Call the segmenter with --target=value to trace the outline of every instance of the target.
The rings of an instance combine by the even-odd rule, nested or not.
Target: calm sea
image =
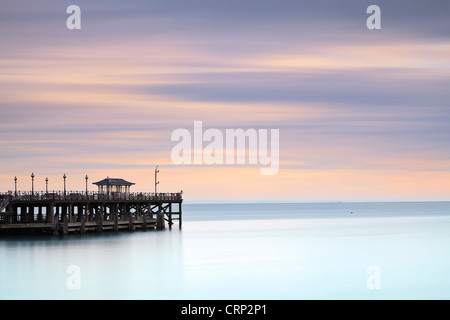
[[[450,202],[414,202],[408,203],[324,203],[302,204],[184,204],[182,230],[175,224],[173,230],[60,236],[0,237],[0,299],[239,299],[450,299]]]

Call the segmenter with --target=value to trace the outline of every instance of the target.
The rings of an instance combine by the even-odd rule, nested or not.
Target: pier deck
[[[0,234],[31,233],[44,233],[63,234],[110,231],[133,230],[164,229],[167,224],[170,229],[176,220],[181,230],[182,223],[182,193],[113,193],[105,194],[93,192],[14,192],[0,193]]]

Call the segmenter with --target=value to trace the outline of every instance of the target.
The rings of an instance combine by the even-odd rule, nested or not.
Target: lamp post
[[[46,182],[46,195],[48,192],[48,178],[47,176],[45,180]]]
[[[157,181],[157,173],[159,172],[158,168],[158,164],[155,169],[155,195],[157,195],[157,184],[159,184],[159,181]]]
[[[85,176],[86,184],[86,197],[88,194],[88,175]]]
[[[15,183],[15,198],[17,195],[17,179],[16,175],[14,179]]]
[[[63,177],[64,181],[64,195],[66,195],[66,176],[64,173]]]
[[[32,182],[32,195],[34,195],[34,173],[31,174]]]

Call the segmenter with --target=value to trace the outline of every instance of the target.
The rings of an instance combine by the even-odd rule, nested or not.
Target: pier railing
[[[0,202],[7,201],[49,201],[53,200],[58,201],[82,201],[103,200],[107,201],[118,200],[141,201],[182,201],[182,192],[178,193],[144,193],[140,192],[128,193],[113,192],[105,193],[91,192],[69,191],[64,192],[60,191],[45,192],[41,191],[37,192],[20,192],[22,191],[14,192],[10,191],[6,193],[0,193]]]

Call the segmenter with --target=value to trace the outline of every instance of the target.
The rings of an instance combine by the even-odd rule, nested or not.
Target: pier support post
[[[86,219],[86,221],[91,222],[93,221],[93,217],[94,209],[92,205],[87,204]]]
[[[34,208],[35,207],[31,205],[26,208],[27,212],[26,215],[26,219],[25,223],[33,222]]]
[[[18,207],[19,206],[15,205],[13,207],[13,211],[12,222],[10,223],[17,223],[18,219]]]
[[[153,212],[151,207],[151,203],[150,201],[148,205],[148,209],[147,211],[150,219],[153,219]]]
[[[77,214],[81,215],[80,216],[80,233],[83,234],[86,232],[85,227],[85,215],[86,217],[85,213],[81,212]]]
[[[50,223],[53,227],[54,230],[54,203],[51,203],[47,205],[46,214],[46,223]]]
[[[182,204],[180,200],[179,205],[179,228],[181,231],[182,227]]]
[[[103,214],[99,212],[99,213],[96,214],[97,222],[97,232],[102,232],[103,226]]]
[[[138,205],[140,213],[141,213],[142,223],[143,230],[147,230],[147,216],[145,210],[142,209],[141,205]]]
[[[119,230],[118,226],[119,214],[118,205],[119,204],[115,203],[113,205],[113,212],[114,226],[114,230],[117,232]]]
[[[22,206],[20,207],[21,211],[20,218],[21,222],[26,224],[27,222],[27,208],[26,206]]]
[[[68,234],[68,221],[69,219],[66,211],[65,213],[64,211],[63,216],[63,234],[66,235]],[[65,207],[64,209],[66,209]]]
[[[118,213],[116,212],[113,213],[114,225],[114,229],[117,233],[119,229],[118,226]]]
[[[38,211],[37,222],[42,222],[43,220],[42,210],[42,206],[40,205],[39,204]]]
[[[133,214],[130,212],[126,213],[129,215],[129,228],[130,230],[134,230],[135,229],[134,227]]]
[[[171,231],[172,227],[172,223],[173,225],[172,218],[172,203],[170,203],[168,204],[169,208],[169,228]]]
[[[165,228],[164,217],[164,213],[161,206],[161,202],[158,206],[157,221],[157,229],[161,229],[160,230]]]
[[[74,205],[70,204],[68,206],[68,222],[72,222],[73,218],[73,206]]]

